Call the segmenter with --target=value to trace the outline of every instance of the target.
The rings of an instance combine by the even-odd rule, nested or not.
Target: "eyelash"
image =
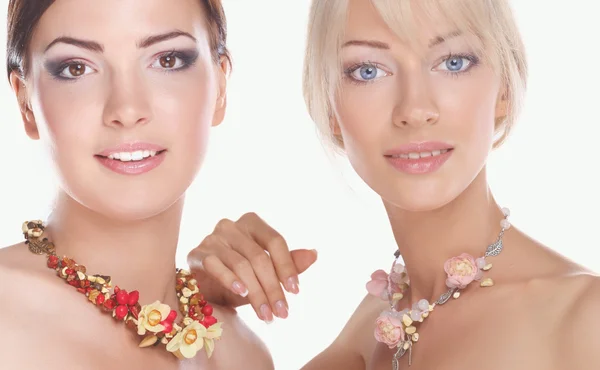
[[[455,78],[470,72],[471,69],[479,65],[480,60],[475,54],[459,53],[450,53],[442,58],[440,62],[435,66],[437,66],[451,59],[466,59],[470,63],[466,70],[457,72],[453,72],[444,70],[445,74]],[[357,80],[350,75],[362,67],[369,66],[384,70],[381,65],[375,62],[367,61],[354,64],[344,70],[344,77],[352,83],[358,85],[364,85],[375,82],[375,79],[368,81]],[[387,72],[388,76],[391,73]]]
[[[167,57],[174,57],[180,60],[183,65],[177,68],[162,68],[162,73],[170,73],[184,71],[194,65],[198,57],[198,51],[183,51],[171,50],[171,51],[159,54],[154,58],[152,64],[161,59]],[[65,61],[58,63],[48,63],[47,67],[52,77],[60,81],[72,82],[82,77],[83,76],[73,77],[66,77],[62,76],[63,71],[67,68],[74,65],[82,65],[86,68],[91,68],[86,62],[76,59]]]
[[[477,67],[480,63],[479,57],[473,54],[463,53],[450,53],[444,57],[438,65],[439,65],[451,59],[467,59],[470,63],[466,70],[458,72],[445,71],[441,71],[450,76],[456,78],[457,78],[463,75],[470,73],[471,69]]]
[[[363,67],[368,66],[372,66],[376,68],[384,70],[380,64],[375,62],[368,61],[356,63],[348,67],[344,71],[344,77],[351,83],[357,85],[364,85],[369,84],[375,82],[375,80],[365,81],[357,80],[350,75],[357,70]],[[391,73],[385,72],[389,75]]]

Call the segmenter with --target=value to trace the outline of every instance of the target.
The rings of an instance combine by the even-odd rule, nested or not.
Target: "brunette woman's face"
[[[41,138],[48,146],[64,191],[83,205],[106,216],[127,220],[146,218],[159,213],[180,199],[193,180],[204,159],[210,127],[222,122],[225,106],[225,64],[214,63],[205,15],[199,0],[56,0],[43,15],[36,27],[29,49],[29,71],[23,84],[15,74],[11,78],[20,102],[24,102],[23,116],[27,133],[33,138]]]

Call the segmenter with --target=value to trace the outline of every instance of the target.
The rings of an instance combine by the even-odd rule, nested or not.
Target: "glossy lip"
[[[146,173],[156,168],[164,161],[167,151],[165,148],[155,144],[139,142],[121,144],[107,149],[106,149],[94,156],[102,165],[116,173],[124,175],[138,175]],[[154,151],[158,154],[154,156],[148,157],[138,161],[129,161],[125,162],[118,160],[108,158],[109,155],[116,153],[124,152],[147,151]]]
[[[387,151],[384,155],[387,161],[396,169],[407,174],[426,174],[434,172],[440,168],[450,157],[453,153],[454,149],[452,145],[441,142],[423,142],[421,143],[412,143],[404,145],[392,150]],[[393,157],[402,154],[429,152],[436,150],[447,150],[447,152],[436,156],[423,157],[417,159]]]

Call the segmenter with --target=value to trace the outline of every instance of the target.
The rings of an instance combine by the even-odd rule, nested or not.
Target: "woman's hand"
[[[261,320],[270,323],[275,316],[285,319],[288,315],[288,306],[282,286],[290,293],[299,294],[298,275],[303,272],[317,260],[317,252],[313,250],[299,249],[290,252],[284,238],[254,213],[246,213],[236,222],[226,219],[221,220],[210,235],[205,238],[201,244],[188,254],[188,264],[199,282],[206,300],[222,305],[236,307],[250,303]]]

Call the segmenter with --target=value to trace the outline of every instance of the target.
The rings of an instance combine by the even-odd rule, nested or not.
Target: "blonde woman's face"
[[[416,8],[418,46],[406,44],[389,28],[369,0],[349,0],[349,5],[345,36],[341,53],[343,71],[342,82],[334,104],[335,115],[332,123],[336,134],[341,136],[349,160],[362,179],[388,203],[407,210],[428,210],[440,207],[451,201],[467,188],[482,170],[493,144],[495,119],[506,114],[501,94],[501,80],[494,70],[475,55],[469,35],[457,34],[453,28],[445,26],[443,22],[426,20]]]
[[[39,137],[48,145],[63,188],[68,194],[86,207],[106,216],[123,219],[137,219],[149,217],[162,211],[181,198],[200,168],[206,151],[209,128],[222,121],[224,106],[224,74],[214,60],[209,44],[209,37],[205,15],[198,0],[102,0],[56,0],[40,19],[30,44],[30,69],[26,81],[27,89],[19,89],[20,100],[30,100],[31,111],[24,115],[26,129],[33,138]]]

